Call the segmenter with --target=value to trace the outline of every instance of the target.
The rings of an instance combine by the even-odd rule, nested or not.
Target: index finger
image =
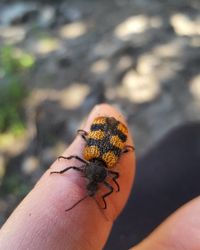
[[[74,171],[69,171],[62,175],[50,175],[50,171],[59,171],[66,167],[78,164],[76,160],[66,161],[55,161],[49,170],[48,169],[31,192],[27,196],[10,217],[2,229],[0,236],[0,243],[1,249],[94,249],[102,249],[107,239],[114,220],[119,214],[126,202],[132,185],[135,169],[135,158],[133,153],[129,153],[120,158],[119,165],[120,178],[119,178],[120,192],[114,193],[107,198],[108,207],[105,211],[106,216],[110,220],[106,220],[101,211],[97,206],[94,200],[90,198],[86,199],[73,209],[67,212],[64,211],[74,203],[85,195],[85,179],[80,177],[80,174]],[[99,116],[103,116],[114,117],[121,122],[125,123],[124,119],[120,113],[109,105],[103,104],[95,107],[90,114],[84,126],[84,130],[89,131],[91,125],[94,119]],[[82,154],[85,143],[81,137],[77,136],[73,143],[63,154],[63,156],[68,156],[76,154],[82,156]],[[130,134],[128,134],[127,144],[133,145]]]

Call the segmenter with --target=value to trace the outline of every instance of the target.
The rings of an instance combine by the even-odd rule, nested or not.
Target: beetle
[[[105,198],[111,194],[114,190],[113,186],[107,182],[107,177],[110,176],[115,184],[117,188],[116,192],[120,192],[120,187],[117,181],[119,177],[119,172],[113,170],[118,161],[123,153],[129,152],[130,150],[134,150],[134,147],[130,145],[126,145],[127,138],[128,134],[128,130],[126,126],[121,122],[117,120],[113,117],[100,116],[95,118],[92,123],[89,132],[80,129],[76,132],[83,138],[86,143],[83,150],[83,157],[76,155],[72,155],[67,157],[63,156],[59,156],[58,159],[62,159],[69,160],[74,158],[78,160],[83,164],[79,167],[75,166],[71,166],[64,169],[60,171],[54,171],[50,174],[61,174],[71,169],[78,171],[83,174],[81,175],[87,179],[87,184],[86,189],[88,194],[85,196],[65,211],[69,211],[77,205],[87,197],[94,197],[99,189],[100,184],[102,184],[109,190],[100,198],[102,198],[104,205],[101,209],[107,209],[107,204]]]

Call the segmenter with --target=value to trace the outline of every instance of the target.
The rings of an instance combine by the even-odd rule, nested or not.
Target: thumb
[[[81,199],[85,194],[85,179],[80,176],[79,172],[71,170],[61,175],[50,175],[50,171],[59,171],[69,166],[78,166],[79,162],[73,159],[69,161],[62,160],[58,161],[56,160],[51,167],[42,177],[31,192],[27,196],[16,209],[4,225],[0,232],[0,249],[6,250],[9,249],[44,249],[60,249],[58,250],[67,249],[102,249],[109,235],[113,222],[124,206],[128,198],[133,180],[135,168],[134,157],[133,153],[123,154],[118,164],[120,176],[119,178],[120,192],[114,193],[106,198],[107,205],[107,209],[103,210],[99,209],[95,201],[89,197],[68,212],[64,211],[70,207],[77,201]],[[90,114],[83,129],[89,131],[91,124],[95,117],[102,116],[111,116],[124,123],[124,119],[121,114],[109,105],[103,104],[95,107]],[[85,144],[84,140],[78,135],[73,143],[63,154],[63,156],[78,155],[82,156],[82,152]],[[133,145],[129,134],[127,144]]]

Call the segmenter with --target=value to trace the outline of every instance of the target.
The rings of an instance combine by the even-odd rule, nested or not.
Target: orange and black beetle
[[[68,157],[61,156],[57,159],[65,159],[69,160],[73,158],[78,160],[84,164],[80,167],[72,166],[68,167],[60,171],[55,171],[50,173],[57,173],[61,174],[71,169],[81,172],[88,182],[86,187],[87,189],[87,195],[77,202],[71,207],[66,210],[66,212],[70,210],[83,200],[89,196],[92,197],[95,195],[99,188],[99,184],[102,183],[109,191],[102,196],[104,204],[103,210],[107,208],[105,198],[113,192],[113,187],[106,180],[107,176],[111,176],[113,180],[117,187],[117,192],[120,192],[120,187],[117,181],[119,177],[119,173],[112,170],[115,166],[119,159],[122,153],[126,153],[130,150],[134,150],[134,147],[126,144],[128,133],[128,129],[124,124],[117,120],[113,117],[98,117],[93,120],[89,133],[83,130],[76,131],[82,136],[86,143],[83,152],[83,158],[76,155],[72,155]]]

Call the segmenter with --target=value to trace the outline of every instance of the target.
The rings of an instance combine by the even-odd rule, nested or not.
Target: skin
[[[62,175],[50,175],[50,171],[58,171],[66,167],[73,165],[78,166],[79,162],[75,160],[66,161],[60,160],[56,160],[48,170],[44,174],[33,189],[18,206],[4,225],[0,232],[0,250],[9,250],[13,249],[18,250],[32,249],[43,250],[62,250],[66,249],[75,250],[94,250],[102,249],[105,244],[111,230],[113,223],[123,208],[128,198],[135,174],[135,157],[134,153],[126,153],[120,160],[116,168],[120,173],[119,183],[121,191],[113,194],[106,198],[108,207],[103,213],[92,198],[86,199],[73,209],[68,212],[64,211],[85,195],[84,184],[84,180],[77,171],[70,170]],[[196,198],[178,210],[171,216],[148,237],[138,245],[132,248],[132,250],[200,250],[200,198]],[[95,107],[90,114],[82,129],[88,131],[94,118],[98,116],[112,116],[125,123],[125,121],[121,114],[109,105],[103,104]],[[81,137],[77,136],[71,146],[61,155],[68,156],[75,153],[81,156],[82,151],[84,146],[84,142]],[[126,144],[133,145],[130,134]],[[106,190],[102,187],[103,194]]]

